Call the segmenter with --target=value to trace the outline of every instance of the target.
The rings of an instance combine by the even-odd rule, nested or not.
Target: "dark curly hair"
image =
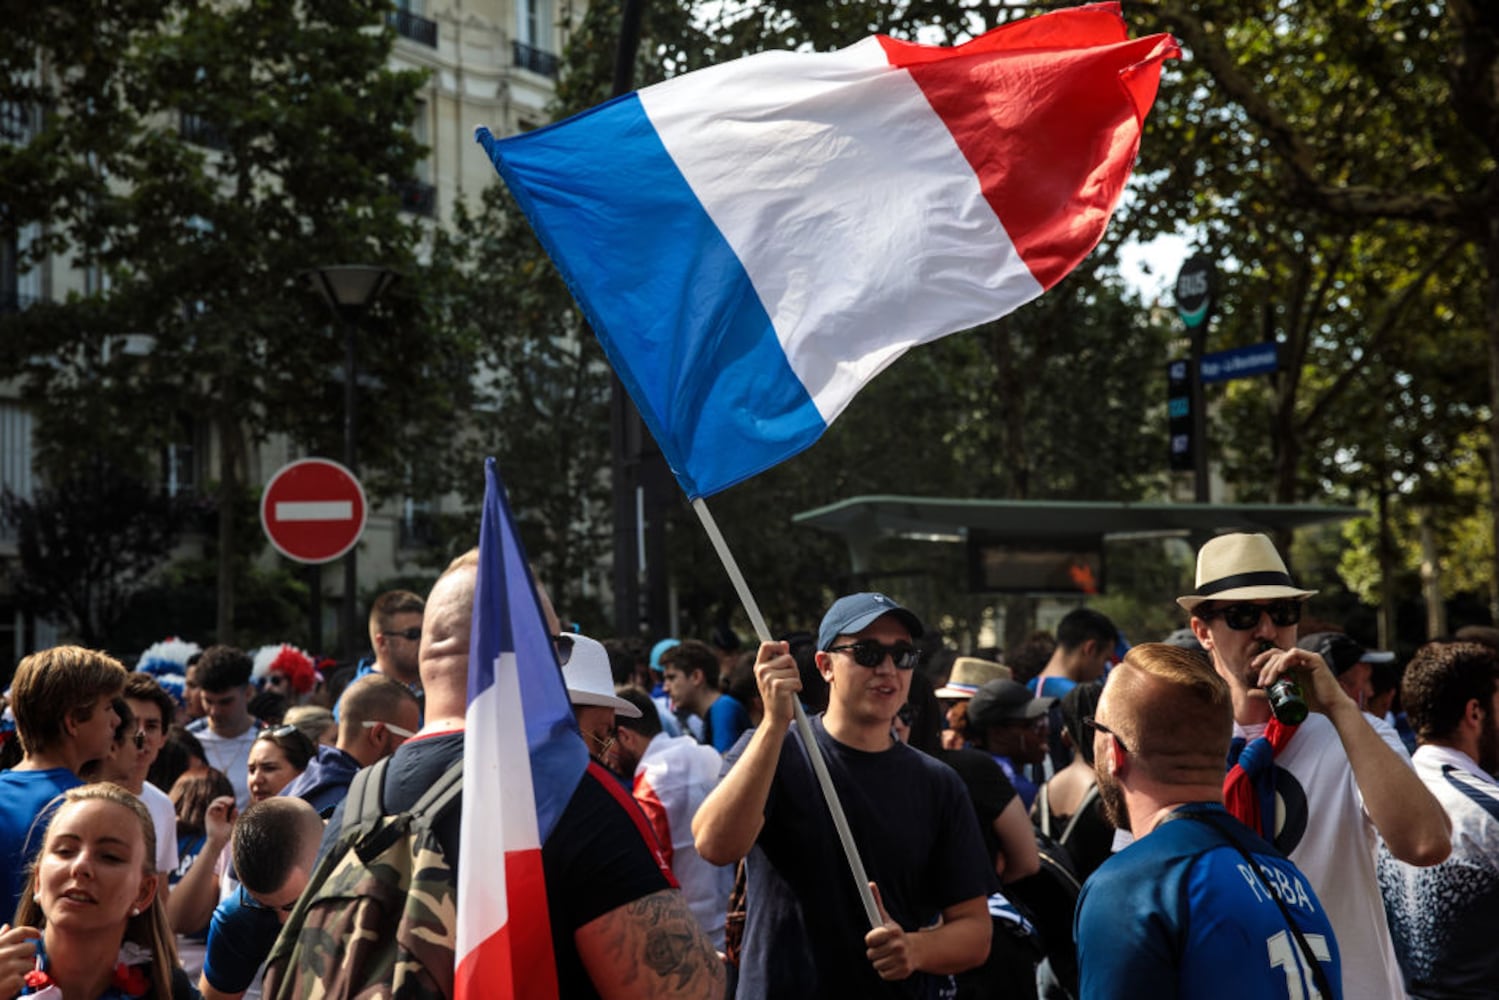
[[[1401,686],[1401,701],[1413,730],[1422,742],[1449,737],[1457,728],[1470,700],[1476,699],[1485,712],[1489,712],[1499,675],[1499,651],[1479,642],[1429,642],[1420,648],[1407,666]]]

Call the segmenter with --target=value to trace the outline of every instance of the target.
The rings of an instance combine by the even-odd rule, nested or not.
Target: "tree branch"
[[[1241,69],[1232,54],[1214,38],[1204,22],[1188,5],[1188,0],[1162,0],[1158,6],[1164,22],[1182,41],[1224,94],[1241,106],[1248,118],[1257,125],[1277,155],[1289,167],[1293,188],[1291,200],[1317,210],[1348,217],[1400,219],[1458,228],[1475,235],[1486,210],[1484,197],[1463,198],[1426,192],[1392,191],[1365,185],[1339,185],[1322,182],[1319,154]]]

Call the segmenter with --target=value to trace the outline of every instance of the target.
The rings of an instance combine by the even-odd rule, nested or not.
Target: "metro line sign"
[[[358,542],[365,525],[367,508],[363,489],[357,478],[343,465],[327,459],[311,458],[290,462],[271,476],[261,499],[260,518],[268,539],[281,554],[295,561],[308,564],[326,563],[342,556]]]

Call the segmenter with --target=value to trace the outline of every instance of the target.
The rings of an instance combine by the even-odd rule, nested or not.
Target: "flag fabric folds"
[[[556,998],[558,994],[540,849],[582,778],[588,762],[533,585],[530,570],[492,458],[488,459],[470,650],[468,704],[465,723],[463,797],[456,946],[455,996],[461,1000],[485,997]]]
[[[910,347],[1006,314],[1057,283],[1098,243],[1133,165],[1145,116],[1154,101],[1163,60],[1180,54],[1170,35],[1129,40],[1117,3],[1097,3],[1017,21],[954,48],[925,46],[877,36],[832,53],[766,52],[667,80],[545,128],[498,141],[483,127],[477,135],[563,275],[689,498],[716,493],[810,446],[860,388]]]

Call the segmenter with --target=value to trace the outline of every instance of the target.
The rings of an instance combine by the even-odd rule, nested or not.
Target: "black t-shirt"
[[[996,819],[1017,795],[1016,789],[990,754],[970,747],[954,750],[940,750],[935,757],[954,769],[967,789],[974,807],[986,848],[991,859],[999,853],[1000,845],[993,825]]]
[[[541,850],[560,996],[564,1000],[590,1000],[598,996],[577,952],[573,936],[577,929],[624,904],[674,885],[656,848],[646,820],[632,800],[600,766],[591,764]],[[386,814],[410,808],[464,752],[462,731],[409,739],[396,750],[387,769],[382,804]],[[461,806],[455,806],[435,830],[451,868],[458,871]],[[328,825],[322,847],[325,852],[336,840],[344,809],[341,803]],[[527,920],[528,914],[512,914],[514,919]]]
[[[765,823],[747,861],[746,924],[738,994],[741,1000],[780,1000],[799,997],[935,997],[940,979],[920,973],[899,984],[881,981],[866,957],[864,939],[869,927],[846,860],[796,728],[786,738],[765,811]],[[847,747],[827,735],[820,716],[811,720],[867,874],[879,887],[887,913],[911,932],[932,924],[944,908],[966,900],[986,897],[997,888],[967,791],[952,768],[901,743],[874,754]],[[747,733],[725,759],[725,772],[737,760],[749,740]]]

